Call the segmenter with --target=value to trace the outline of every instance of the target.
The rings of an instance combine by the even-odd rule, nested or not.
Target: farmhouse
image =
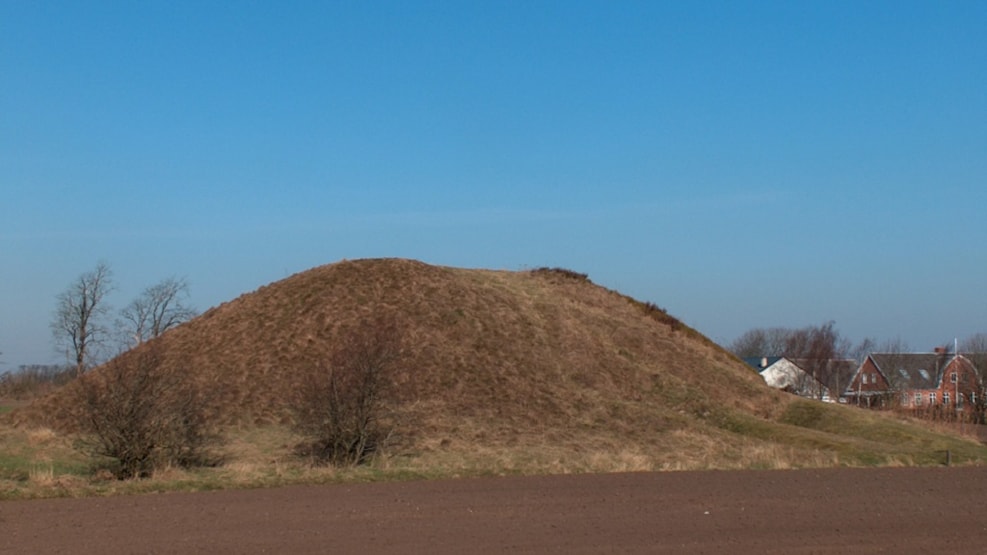
[[[803,397],[822,400],[826,402],[842,401],[842,397],[839,393],[845,390],[857,366],[854,360],[832,360],[792,359],[777,356],[745,359],[748,364],[756,369],[768,385]]]
[[[743,359],[746,363],[756,369],[769,386],[808,397],[814,388],[808,387],[811,377],[786,357],[773,356],[775,357],[755,357]]]
[[[961,411],[970,404],[983,400],[982,384],[975,365],[963,355],[951,355],[940,349],[933,353],[877,353],[869,355],[855,374],[845,394],[850,403],[871,407],[888,407],[895,406],[911,409],[948,408]]]

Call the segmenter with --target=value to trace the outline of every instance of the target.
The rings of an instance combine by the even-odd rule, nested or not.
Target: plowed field
[[[927,468],[923,469],[847,469],[786,471],[692,472],[497,478],[307,487],[201,493],[177,493],[124,497],[0,502],[0,553],[485,553],[980,553],[987,553],[987,468]]]

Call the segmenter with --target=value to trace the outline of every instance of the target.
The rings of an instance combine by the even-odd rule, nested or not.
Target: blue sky
[[[118,287],[110,302],[121,308],[147,286],[173,274],[189,279],[193,304],[203,310],[293,273],[344,258],[405,257],[442,265],[513,270],[558,265],[588,273],[596,283],[656,303],[722,344],[753,327],[811,325],[831,320],[849,337],[902,338],[917,350],[987,329],[987,2],[158,2],[9,2],[0,3],[0,236],[0,371],[29,363],[59,362],[48,327],[56,294],[101,259],[112,265]]]

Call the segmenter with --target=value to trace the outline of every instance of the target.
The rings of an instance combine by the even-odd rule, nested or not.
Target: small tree
[[[987,333],[977,333],[967,338],[959,343],[959,352],[971,361],[976,368],[979,379],[981,383],[987,382]]]
[[[150,339],[157,337],[169,329],[196,317],[196,310],[185,305],[189,288],[186,279],[171,277],[145,289],[139,296],[120,312],[126,334],[132,339],[135,345],[139,345]]]
[[[312,457],[316,463],[349,466],[364,463],[382,447],[391,431],[385,421],[386,402],[395,370],[401,356],[401,338],[395,324],[377,321],[364,324],[345,334],[327,362],[318,365],[302,373],[292,408],[296,430],[306,437],[306,442],[298,449],[301,454]]]
[[[212,433],[207,416],[205,397],[181,373],[164,367],[160,354],[154,349],[146,349],[131,356],[117,357],[106,364],[97,372],[83,376],[79,381],[77,408],[80,412],[78,420],[82,437],[79,444],[82,450],[93,456],[110,458],[116,461],[115,474],[122,479],[148,476],[156,469],[165,466],[190,467],[208,462],[207,449],[218,437]]]
[[[845,358],[850,350],[849,341],[841,337],[835,326],[834,322],[830,321],[820,326],[811,326],[791,331],[787,338],[783,354],[791,360],[795,360],[806,373],[809,383],[805,386],[814,398],[822,399],[827,389],[837,399],[847,384],[839,384],[838,373],[832,372],[833,361]]]
[[[756,328],[749,330],[733,341],[730,345],[729,350],[740,358],[749,358],[781,355],[785,348],[787,340],[793,330],[787,328],[775,327],[773,328]]]
[[[81,376],[92,363],[97,350],[107,338],[109,331],[104,320],[109,309],[105,302],[105,298],[113,289],[112,273],[108,264],[100,261],[93,271],[82,274],[64,291],[56,297],[56,307],[51,325],[52,332],[58,345],[65,346],[76,368],[76,374]]]

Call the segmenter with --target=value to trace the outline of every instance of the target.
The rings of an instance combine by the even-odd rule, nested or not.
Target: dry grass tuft
[[[50,487],[56,483],[54,469],[50,464],[46,466],[37,466],[31,469],[29,473],[29,481],[33,484],[43,487]]]
[[[42,446],[50,444],[58,439],[58,435],[52,428],[40,427],[38,428],[32,428],[27,430],[26,433],[28,443],[33,446]]]

